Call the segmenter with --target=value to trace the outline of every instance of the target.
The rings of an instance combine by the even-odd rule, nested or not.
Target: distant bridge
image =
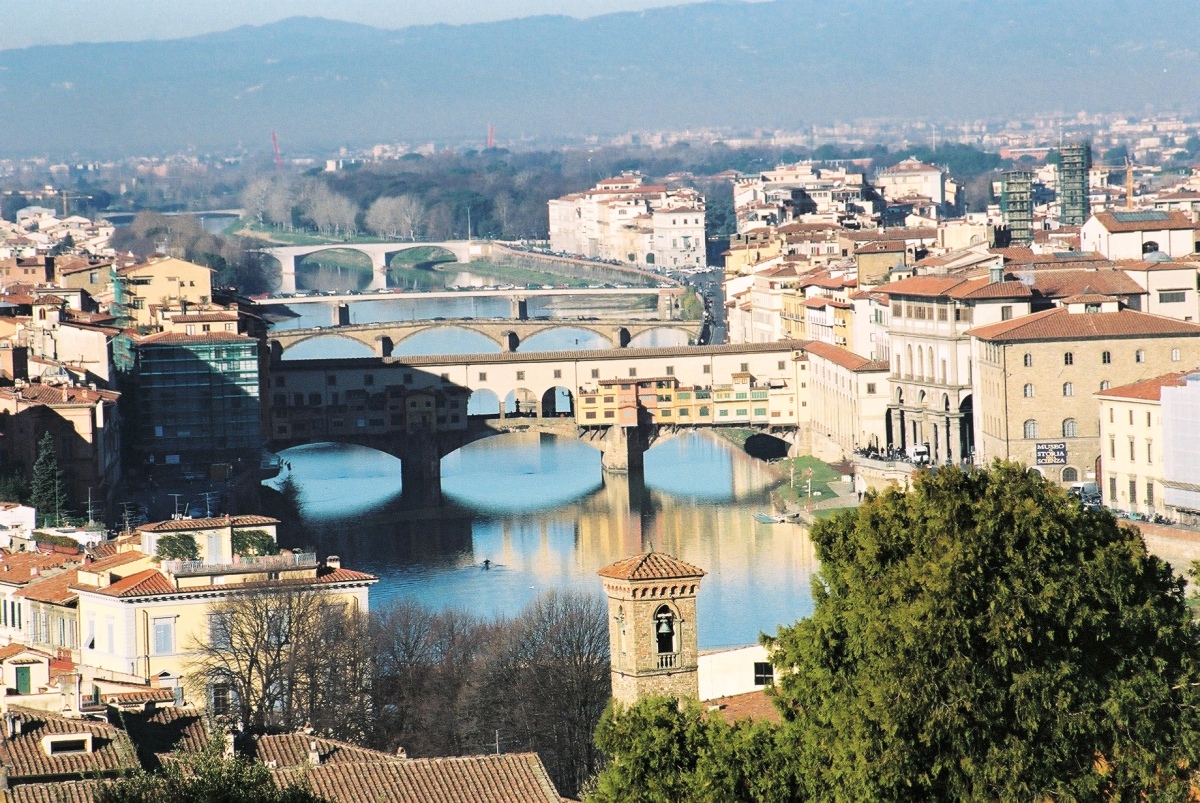
[[[289,306],[318,303],[349,303],[365,301],[395,300],[414,301],[471,298],[506,298],[565,297],[652,296],[678,298],[686,292],[682,287],[606,287],[574,288],[566,287],[529,289],[525,288],[494,289],[466,288],[457,290],[417,291],[379,290],[362,293],[309,294],[297,296],[271,296],[253,299],[252,303],[263,306],[283,304]]]
[[[685,332],[692,344],[698,343],[704,328],[702,321],[645,320],[578,321],[569,319],[507,320],[463,320],[386,322],[288,330],[273,330],[270,334],[271,348],[282,353],[300,343],[316,338],[334,336],[349,338],[370,347],[378,357],[392,357],[395,346],[408,338],[430,330],[452,328],[479,333],[497,343],[503,351],[515,352],[522,342],[539,333],[565,327],[588,331],[604,337],[616,348],[624,348],[636,337],[646,332],[669,329]]]
[[[368,290],[383,290],[387,288],[387,268],[389,259],[397,253],[418,248],[433,248],[445,250],[453,254],[459,263],[468,263],[475,259],[491,255],[492,245],[489,241],[465,241],[423,242],[359,243],[336,243],[300,246],[284,246],[259,249],[259,252],[272,257],[281,264],[281,284],[277,292],[291,294],[296,293],[296,263],[299,258],[327,250],[351,250],[370,257],[373,275]]]

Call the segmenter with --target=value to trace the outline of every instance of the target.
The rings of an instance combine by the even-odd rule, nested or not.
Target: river
[[[500,435],[470,444],[442,459],[442,485],[447,504],[442,510],[413,513],[400,509],[400,461],[365,447],[323,444],[293,448],[281,453],[300,492],[303,532],[280,536],[285,547],[315,546],[321,554],[338,554],[345,565],[380,576],[370,595],[373,607],[399,599],[412,599],[433,607],[457,607],[484,616],[513,615],[545,589],[573,589],[600,596],[599,567],[649,548],[666,551],[707,570],[698,599],[699,639],[702,648],[744,644],[812,612],[810,582],[816,563],[812,544],[802,526],[787,524],[763,525],[751,515],[769,508],[769,491],[779,481],[768,465],[716,436],[704,433],[687,433],[655,445],[646,455],[644,485],[631,488],[629,479],[601,472],[599,451],[580,441],[528,433]]]

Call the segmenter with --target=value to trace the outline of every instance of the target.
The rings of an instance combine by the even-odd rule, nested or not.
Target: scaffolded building
[[[1086,142],[1069,144],[1060,149],[1060,159],[1058,177],[1058,194],[1061,223],[1066,226],[1082,225],[1090,215],[1089,184],[1089,172],[1092,165],[1090,144]]]
[[[1001,196],[1001,211],[1003,223],[1009,234],[1009,244],[1015,246],[1027,246],[1033,242],[1033,174],[1025,171],[1011,171],[1004,174]]]

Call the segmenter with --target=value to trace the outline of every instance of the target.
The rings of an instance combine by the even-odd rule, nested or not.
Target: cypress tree
[[[37,457],[33,469],[30,499],[32,505],[37,511],[40,523],[44,526],[57,523],[60,515],[66,504],[66,496],[58,463],[54,440],[50,432],[46,430],[39,441]]]

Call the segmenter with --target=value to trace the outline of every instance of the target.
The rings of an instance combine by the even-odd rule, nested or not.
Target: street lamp
[[[807,492],[806,513],[811,513],[812,483],[813,470],[811,468],[807,468],[803,471],[806,477]]]

